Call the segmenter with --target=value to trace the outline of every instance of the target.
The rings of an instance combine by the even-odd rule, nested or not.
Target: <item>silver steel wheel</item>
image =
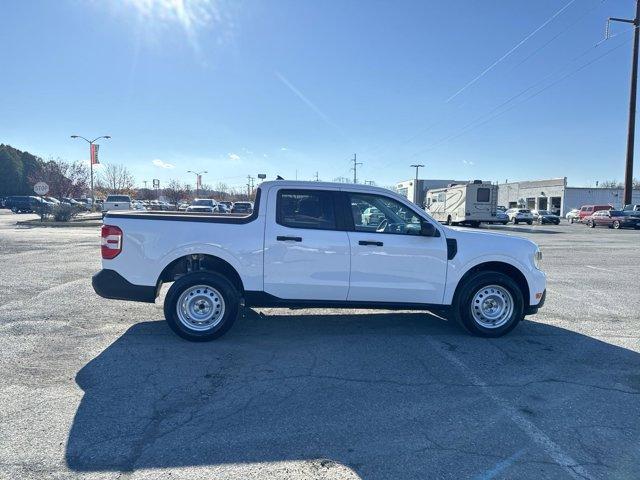
[[[210,330],[216,326],[221,322],[225,312],[225,303],[223,298],[219,291],[207,285],[197,285],[188,288],[181,294],[176,305],[177,314],[178,318],[183,325],[191,330],[200,332]]]
[[[491,329],[498,328],[506,324],[512,316],[514,309],[514,302],[511,294],[506,288],[496,285],[490,285],[480,289],[473,295],[471,305],[471,312],[474,319],[480,326]]]

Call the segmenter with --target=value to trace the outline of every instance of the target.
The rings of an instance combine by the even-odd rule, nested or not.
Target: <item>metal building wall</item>
[[[565,203],[569,210],[573,208],[579,208],[583,205],[599,204],[610,205],[617,209],[623,208],[623,189],[596,188],[574,187],[567,187],[565,191]],[[632,194],[632,203],[640,204],[640,190],[634,190]]]

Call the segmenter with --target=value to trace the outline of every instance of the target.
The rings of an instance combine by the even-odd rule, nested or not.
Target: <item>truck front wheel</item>
[[[524,316],[524,302],[522,292],[516,283],[504,273],[483,271],[473,274],[461,287],[454,300],[453,311],[456,318],[463,327],[474,335],[484,337],[499,337],[511,331]]]
[[[176,280],[169,290],[164,302],[164,311],[165,317],[170,327],[176,334],[189,341],[209,341],[221,336],[230,329],[238,315],[240,300],[240,296],[236,288],[224,276],[211,272],[199,272],[186,275]]]

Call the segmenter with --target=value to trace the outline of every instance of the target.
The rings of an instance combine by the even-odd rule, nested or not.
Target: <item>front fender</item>
[[[532,290],[532,284],[531,279],[533,274],[532,270],[536,267],[526,265],[520,260],[512,256],[501,254],[488,254],[466,259],[456,257],[455,259],[449,262],[447,272],[447,279],[443,299],[443,304],[447,305],[451,305],[457,287],[463,276],[473,268],[484,263],[493,262],[498,262],[507,264],[519,270],[523,275],[529,285],[530,293]],[[531,305],[531,299],[529,301]]]

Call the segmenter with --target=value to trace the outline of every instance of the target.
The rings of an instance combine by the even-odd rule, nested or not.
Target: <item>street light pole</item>
[[[187,173],[192,173],[196,175],[196,194],[195,196],[197,199],[198,195],[199,189],[198,190],[199,184],[198,179],[204,174],[209,172],[205,171],[198,172],[189,170]]]
[[[92,145],[98,140],[103,138],[105,139],[109,139],[112,137],[108,135],[101,136],[93,139],[94,140],[89,140],[83,136],[75,135],[71,135],[71,138],[74,139],[79,138],[84,140],[89,143],[90,149],[90,179],[91,197],[92,201],[91,206],[92,210],[95,206],[94,184],[93,165],[93,159],[91,155]]]
[[[413,202],[418,205],[418,195],[417,191],[418,185],[417,185],[419,173],[419,168],[422,168],[426,165],[420,164],[413,164],[409,166],[415,168],[415,172],[414,189]]]

